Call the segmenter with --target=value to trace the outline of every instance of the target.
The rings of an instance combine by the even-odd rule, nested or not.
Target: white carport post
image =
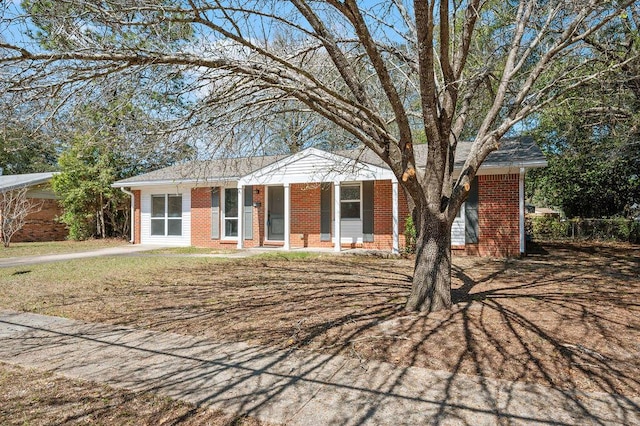
[[[244,215],[244,188],[242,185],[238,185],[238,249],[244,248],[244,230],[242,226],[242,219]]]
[[[525,168],[521,167],[519,175],[519,226],[520,248],[520,254],[524,255],[526,251],[525,224]]]
[[[334,246],[334,252],[341,252],[341,228],[340,224],[341,218],[341,206],[340,185],[340,181],[335,181],[334,184],[334,239],[335,237]]]
[[[392,182],[392,212],[393,234],[392,252],[395,254],[399,254],[399,224],[398,201],[399,200],[398,193],[398,182],[394,180]]]
[[[291,208],[290,203],[290,187],[289,183],[284,183],[284,243],[283,250],[290,250],[290,213]]]
[[[131,234],[130,243],[133,244],[135,243],[135,197],[132,191],[127,190],[123,187],[120,187],[121,191],[126,194],[130,196],[130,230]],[[1,169],[0,172],[1,174]]]
[[[243,228],[244,204],[243,195],[244,189],[242,185],[238,185],[237,192],[237,199],[238,207],[237,205],[238,224],[237,228],[238,234],[237,248],[242,250],[243,246]]]

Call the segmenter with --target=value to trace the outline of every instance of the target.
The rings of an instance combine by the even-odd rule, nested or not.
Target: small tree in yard
[[[26,218],[29,214],[37,212],[41,209],[41,204],[34,201],[27,197],[27,188],[22,188],[18,189],[12,190],[0,194],[0,233],[4,247],[9,247],[11,240],[15,233],[22,229],[26,222]]]
[[[126,233],[126,229],[120,231],[119,226],[128,224],[128,216],[119,221],[111,212],[126,211],[118,208],[119,203],[126,205],[125,194],[109,185],[117,179],[114,155],[103,148],[80,139],[75,141],[69,149],[61,154],[59,161],[61,172],[52,178],[52,187],[59,197],[63,210],[60,220],[67,225],[69,232],[69,238],[75,240],[82,240],[93,237],[106,238],[111,236],[120,237]]]
[[[406,307],[416,311],[434,311],[451,306],[451,226],[469,192],[471,182],[489,154],[499,148],[501,138],[522,121],[555,101],[561,94],[596,79],[603,79],[628,59],[612,59],[605,68],[589,71],[594,49],[587,41],[605,30],[616,32],[628,11],[640,8],[637,0],[527,0],[513,1],[477,0],[399,0],[358,2],[354,0],[259,0],[255,1],[153,0],[87,2],[83,0],[24,0],[20,11],[6,14],[4,21],[11,31],[34,35],[35,40],[0,40],[0,66],[6,66],[7,90],[65,94],[92,81],[112,80],[138,72],[149,80],[159,68],[185,74],[188,82],[180,95],[170,86],[163,93],[187,100],[184,121],[174,129],[215,128],[220,136],[233,138],[235,126],[243,120],[269,120],[267,112],[273,104],[304,105],[305,109],[333,122],[369,148],[389,166],[415,206],[416,256],[412,287]],[[460,173],[453,169],[458,140],[471,134],[474,140]],[[412,147],[419,134],[429,148],[426,159],[418,164]],[[311,69],[307,66],[311,60],[321,66]]]

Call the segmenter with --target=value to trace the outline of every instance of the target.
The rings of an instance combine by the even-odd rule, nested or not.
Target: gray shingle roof
[[[228,180],[235,180],[252,172],[258,170],[286,157],[283,155],[278,156],[247,157],[239,158],[233,158],[191,162],[172,166],[118,181],[114,184],[118,186],[129,186],[126,184],[133,184],[143,182],[165,182],[190,181],[202,183],[209,182],[216,182]]]
[[[236,158],[203,161],[197,161],[172,166],[118,181],[113,185],[118,186],[130,186],[139,183],[156,183],[195,182],[200,183],[236,180],[288,156],[286,155]],[[514,167],[524,163],[534,163],[545,162],[544,156],[532,138],[526,137],[510,138],[501,140],[499,150],[491,153],[484,162],[483,167]],[[371,151],[365,148],[336,152],[336,154],[355,159],[360,162],[385,168],[389,168],[380,158]],[[460,142],[457,147],[455,163],[456,167],[462,167],[473,142]],[[417,165],[426,163],[427,145],[415,145],[414,149]]]
[[[45,173],[37,173],[13,175],[4,175],[0,176],[0,192],[5,192],[48,182],[53,177],[54,173],[52,172],[47,172]]]
[[[500,141],[500,148],[492,153],[484,160],[483,167],[512,167],[517,166],[522,163],[531,163],[546,162],[544,155],[531,137],[522,137],[518,138],[505,138]],[[387,168],[388,167],[378,156],[368,149],[358,149],[360,150],[340,151],[338,154],[352,158],[356,158],[361,162]],[[455,166],[462,168],[472,146],[472,141],[463,141],[458,144],[456,151]],[[427,144],[414,145],[414,155],[418,166],[426,164],[427,150]]]

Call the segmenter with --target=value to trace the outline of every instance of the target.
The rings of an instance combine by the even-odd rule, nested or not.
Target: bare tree
[[[179,129],[215,128],[229,140],[228,146],[240,150],[232,130],[243,120],[264,119],[265,105],[293,100],[349,132],[387,163],[415,205],[419,236],[412,290],[407,303],[407,310],[433,311],[451,306],[451,268],[450,233],[453,220],[469,192],[471,182],[485,158],[499,147],[501,138],[519,122],[555,100],[561,90],[568,90],[620,68],[627,60],[611,62],[607,69],[586,74],[594,48],[585,41],[604,29],[614,29],[627,9],[640,7],[635,0],[540,1],[440,0],[407,1],[305,0],[275,1],[144,0],[89,2],[78,0],[43,1],[25,0],[25,11],[5,11],[3,23],[13,37],[0,42],[0,63],[13,71],[2,72],[7,90],[30,91],[43,96],[67,93],[92,81],[163,67],[188,75],[189,83],[182,87],[182,97],[191,103]],[[453,167],[457,143],[464,134],[476,135],[460,174]],[[418,131],[425,135],[429,151],[425,162],[417,164],[412,144]],[[313,57],[329,58],[312,71],[305,65]],[[16,35],[32,33],[35,26],[39,29],[35,42]],[[473,111],[483,111],[479,119],[469,120]],[[581,61],[564,61],[568,57],[580,57]],[[282,39],[288,40],[288,49],[282,49]]]
[[[27,215],[40,211],[42,204],[34,201],[27,197],[28,188],[21,188],[7,191],[0,194],[0,234],[4,247],[9,247],[12,237],[25,226]]]

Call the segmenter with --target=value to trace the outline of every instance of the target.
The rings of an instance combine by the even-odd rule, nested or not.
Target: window
[[[361,219],[361,202],[360,187],[359,183],[354,185],[342,185],[340,188],[341,214],[341,219]]]
[[[151,236],[178,236],[182,235],[182,195],[178,194],[165,194],[161,195],[151,195]]]
[[[235,188],[225,188],[224,193],[224,237],[238,237],[238,190]]]

